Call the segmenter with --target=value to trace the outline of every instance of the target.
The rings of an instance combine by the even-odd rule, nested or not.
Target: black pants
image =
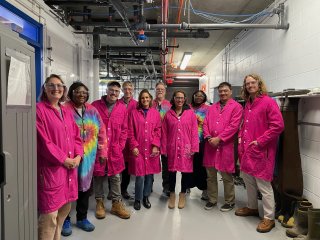
[[[192,173],[186,173],[182,172],[181,185],[181,192],[185,194],[188,187],[189,189],[190,181],[192,178]],[[170,192],[175,192],[176,180],[176,173],[178,172],[169,172],[169,188]]]
[[[89,204],[90,190],[90,189],[85,192],[79,191],[78,194],[78,198],[76,204],[76,217],[77,221],[80,221],[87,218],[87,213]],[[66,219],[69,220],[70,220],[70,215],[68,215]]]
[[[130,176],[128,172],[128,162],[125,162],[125,168],[121,174],[121,193],[122,193],[126,192],[130,182]]]
[[[196,187],[200,190],[206,190],[207,188],[207,176],[206,169],[203,165],[203,158],[204,146],[204,142],[201,142],[199,146],[199,152],[194,154],[193,165],[193,176],[192,180],[190,184],[190,188],[195,187]]]
[[[169,190],[169,186],[170,186],[169,182],[169,178],[168,163],[168,158],[166,157],[167,156],[161,155],[162,171],[162,184],[163,190]]]

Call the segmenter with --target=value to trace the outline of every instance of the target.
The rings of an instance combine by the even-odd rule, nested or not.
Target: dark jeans
[[[76,202],[76,217],[77,221],[80,221],[87,218],[87,213],[89,204],[90,190],[90,189],[85,192],[79,191],[78,194],[78,198]],[[69,220],[70,220],[70,214],[69,214],[66,219]]]
[[[121,174],[121,193],[122,193],[126,192],[130,182],[130,176],[128,172],[128,162],[125,162],[125,168]]]
[[[153,180],[153,174],[148,174],[150,175],[140,176],[136,176],[135,183],[135,200],[137,200],[141,201],[143,198],[144,197],[149,197],[149,194],[150,196]]]
[[[168,162],[168,158],[166,156],[162,155],[161,155],[162,171],[162,184],[163,190],[169,190],[169,179]]]
[[[192,173],[186,173],[182,172],[181,185],[181,192],[185,194],[188,187],[189,189],[190,181],[192,178]],[[169,172],[169,188],[170,192],[175,192],[176,180],[176,173],[178,172]]]

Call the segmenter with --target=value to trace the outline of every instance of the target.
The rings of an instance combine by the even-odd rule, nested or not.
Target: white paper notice
[[[13,57],[11,57],[9,72],[8,77],[8,89],[7,101],[7,105],[31,105],[31,97],[30,86],[31,82],[30,75],[30,65]]]

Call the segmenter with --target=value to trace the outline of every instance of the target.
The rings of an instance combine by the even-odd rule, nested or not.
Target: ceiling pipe
[[[195,32],[167,32],[167,38],[209,38],[210,34],[209,32],[199,31]],[[131,37],[131,35],[127,32],[112,31],[106,30],[99,30],[97,31],[85,31],[73,32],[76,34],[87,34],[96,35],[105,34],[110,37]],[[162,33],[160,32],[145,32],[146,37],[161,37]]]
[[[163,81],[167,80],[166,79],[166,70],[167,58],[166,56],[168,52],[167,45],[167,29],[165,28],[163,28],[161,42],[161,59],[162,67]],[[168,10],[169,4],[168,0],[162,0],[162,24],[160,25],[167,25],[168,21]]]
[[[126,12],[121,2],[120,2],[116,0],[109,0],[110,2],[117,12],[122,19],[124,24],[125,24],[127,30],[131,37],[132,42],[137,46],[139,45],[137,38],[132,30],[131,30],[129,21],[127,17]]]
[[[285,22],[284,9],[284,5],[282,2],[277,9],[276,7],[273,11],[276,14],[278,14],[280,22],[279,24],[247,24],[227,23],[223,24],[209,23],[202,24],[198,23],[194,23],[190,24],[185,22],[183,22],[180,24],[168,24],[164,23],[160,24],[153,24],[143,23],[142,29],[146,30],[163,29],[169,29],[192,30],[201,29],[210,30],[233,29],[249,29],[253,28],[268,29],[278,29],[287,30],[289,27],[289,23]]]

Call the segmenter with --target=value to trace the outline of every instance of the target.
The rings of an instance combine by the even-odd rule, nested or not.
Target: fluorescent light
[[[199,76],[185,76],[181,75],[183,76],[177,76],[173,78],[180,79],[198,79],[201,77]]]
[[[192,52],[185,52],[183,58],[181,62],[180,67],[181,70],[185,70],[185,69],[189,62],[191,58],[192,54]]]

